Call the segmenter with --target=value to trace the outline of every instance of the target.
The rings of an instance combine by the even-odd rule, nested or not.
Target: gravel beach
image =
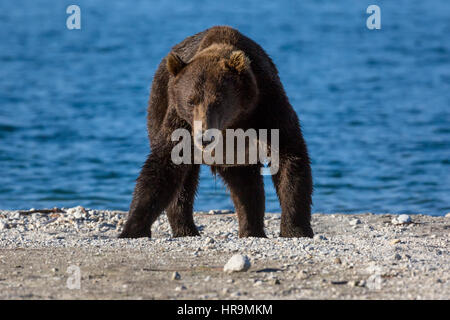
[[[13,211],[0,211],[0,299],[450,299],[449,273],[450,215],[438,217],[415,214],[401,216],[386,214],[313,214],[312,223],[316,236],[312,239],[286,239],[278,237],[280,214],[266,214],[265,223],[268,238],[237,238],[237,217],[230,211],[195,212],[195,220],[202,237],[172,238],[166,217],[162,214],[153,227],[153,239],[116,239],[126,219],[126,212],[94,210],[77,207],[68,209]],[[245,271],[233,272],[232,260],[224,273],[224,267],[233,255],[243,255],[232,259],[241,263]]]

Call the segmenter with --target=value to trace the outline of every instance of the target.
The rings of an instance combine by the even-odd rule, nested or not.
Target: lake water
[[[385,212],[442,215],[450,210],[450,0],[424,1],[376,1],[381,9],[381,30],[368,30],[366,8],[375,1],[358,0],[336,1],[143,1],[30,1],[0,1],[0,209],[17,209],[83,205],[87,207],[127,210],[136,178],[149,150],[146,129],[146,107],[153,74],[160,60],[172,46],[186,37],[214,25],[226,24],[236,28],[259,43],[270,55],[278,67],[282,81],[292,104],[299,115],[311,157],[315,188],[313,209],[317,212]],[[233,209],[232,203],[219,179],[215,180],[204,166],[195,209]],[[74,3],[81,7],[81,30],[67,30],[66,25],[66,7]],[[266,177],[266,208],[272,212],[280,210],[270,178]]]

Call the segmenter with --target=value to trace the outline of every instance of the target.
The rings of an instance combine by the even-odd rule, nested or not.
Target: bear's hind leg
[[[280,237],[313,237],[314,234],[310,224],[311,212],[312,177],[308,159],[306,155],[300,156],[291,156],[281,155],[279,171],[272,177],[280,202],[281,210],[282,208]]]
[[[239,225],[239,237],[266,237],[264,230],[265,197],[263,180],[261,175],[259,166],[254,165],[252,166],[222,167],[216,167],[215,169],[223,179],[228,187],[237,213]]]
[[[193,206],[198,182],[198,178],[200,169],[200,165],[192,165],[185,178],[178,196],[172,200],[166,211],[172,231],[174,237],[196,236],[200,235],[194,223],[193,216]]]

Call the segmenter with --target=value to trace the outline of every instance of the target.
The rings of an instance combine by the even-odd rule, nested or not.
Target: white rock
[[[85,215],[86,211],[85,208],[81,206],[76,206],[78,207],[71,208],[67,210],[67,214],[74,216],[72,217],[76,219],[80,219]]]
[[[228,261],[225,265],[223,270],[228,273],[235,272],[247,271],[250,268],[251,264],[249,259],[246,255],[234,254]]]
[[[11,219],[15,219],[14,220],[20,219],[20,214],[17,210],[16,212],[12,212]]]
[[[179,286],[178,285],[175,289],[175,291],[180,291],[188,289],[183,285]]]
[[[8,224],[1,221],[0,222],[0,230],[4,230],[8,228]]]
[[[392,223],[397,225],[400,224],[406,224],[411,222],[411,216],[404,214],[399,215],[399,216],[392,219]]]
[[[361,222],[360,220],[356,218],[357,219],[354,219],[350,220],[349,224],[353,226],[355,226],[362,223]]]
[[[254,286],[260,286],[264,283],[260,280],[257,280],[254,282]]]
[[[445,215],[446,218],[450,218],[450,212],[446,214]]]
[[[80,211],[75,211],[74,214],[74,218],[77,219],[81,219],[83,217],[83,213]]]
[[[314,235],[313,239],[316,240],[328,240],[325,236],[321,235]]]

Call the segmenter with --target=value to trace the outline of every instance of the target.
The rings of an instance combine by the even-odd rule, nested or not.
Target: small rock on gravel
[[[404,214],[399,215],[399,216],[392,219],[392,223],[397,225],[400,224],[406,224],[411,222],[411,216]]]
[[[272,281],[271,279],[271,284],[274,285],[280,285],[280,280],[278,279],[273,279]]]
[[[401,260],[402,258],[400,254],[396,253],[394,256],[394,260]]]
[[[173,272],[172,276],[171,277],[172,280],[179,280],[181,279],[181,275],[177,272]]]
[[[364,280],[358,280],[354,281],[350,281],[348,284],[353,287],[364,287],[366,285],[366,281]]]
[[[359,224],[361,224],[361,220],[357,219],[353,219],[351,220],[350,220],[349,224],[353,226],[355,226]]]
[[[175,291],[180,291],[188,289],[185,287],[187,286],[182,285],[181,286],[177,286],[175,289]]]
[[[228,261],[225,265],[223,270],[228,273],[235,272],[247,271],[250,268],[251,264],[249,259],[246,255],[234,254]]]
[[[3,230],[8,229],[8,224],[0,221],[0,230]]]
[[[242,295],[241,292],[237,291],[232,293],[231,292],[231,297],[238,297]]]
[[[321,235],[314,235],[313,239],[316,240],[327,240],[327,238],[325,236]]]

